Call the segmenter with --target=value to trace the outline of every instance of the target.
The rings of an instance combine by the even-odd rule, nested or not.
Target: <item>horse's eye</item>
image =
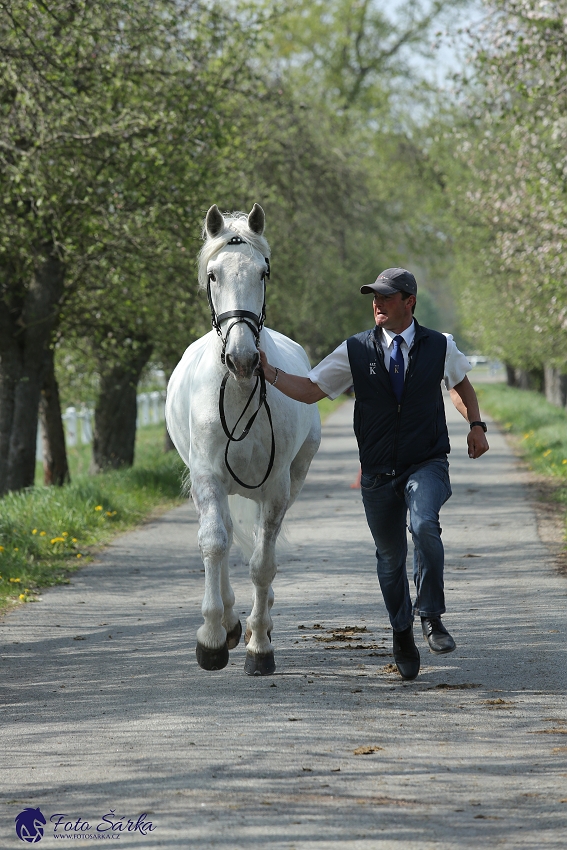
[[[217,281],[216,280],[215,274],[213,272],[209,272],[208,275],[209,280],[213,282]]]

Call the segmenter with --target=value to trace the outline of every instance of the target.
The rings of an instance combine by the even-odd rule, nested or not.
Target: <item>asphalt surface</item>
[[[349,402],[328,420],[321,448],[287,526],[294,548],[283,557],[275,583],[274,634],[277,671],[273,677],[249,678],[243,672],[245,649],[240,644],[224,671],[208,673],[197,668],[194,649],[204,583],[193,506],[186,505],[120,538],[65,586],[46,592],[40,602],[23,606],[0,623],[1,691],[0,849],[26,846],[16,835],[13,819],[26,807],[39,807],[48,822],[40,847],[54,847],[60,839],[95,845],[105,836],[122,847],[323,850],[375,848],[566,848],[567,840],[566,579],[554,573],[551,556],[540,540],[520,470],[502,436],[490,428],[491,452],[475,462],[465,455],[466,425],[450,407],[452,498],[441,512],[446,554],[447,625],[457,641],[456,653],[434,657],[421,640],[422,672],[415,682],[406,683],[392,670],[391,633],[378,589],[372,545],[358,491],[350,488],[358,469]],[[233,574],[238,610],[249,614],[252,592],[246,569],[235,551]],[[143,813],[154,828],[143,835],[134,825]],[[61,815],[55,835],[52,815]]]

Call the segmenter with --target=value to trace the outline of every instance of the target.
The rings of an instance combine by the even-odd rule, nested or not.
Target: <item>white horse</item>
[[[245,672],[251,675],[271,674],[276,668],[271,644],[273,591],[271,586],[276,573],[276,540],[286,512],[299,493],[320,440],[320,422],[317,405],[309,406],[290,399],[256,375],[260,347],[265,350],[270,363],[285,371],[305,376],[310,368],[306,354],[298,344],[275,331],[263,327],[266,279],[269,275],[269,246],[263,235],[265,220],[263,209],[256,203],[248,216],[240,212],[223,217],[215,204],[207,212],[204,230],[205,243],[199,256],[199,284],[208,294],[214,329],[189,347],[174,372],[167,388],[166,425],[176,448],[189,469],[192,496],[199,518],[198,540],[205,569],[205,593],[202,605],[204,623],[197,631],[197,661],[206,670],[222,669],[228,663],[229,651],[238,645],[242,631],[229,578],[229,552],[234,535],[228,497],[234,495],[254,501],[256,519],[249,567],[254,589],[253,609],[247,619]]]

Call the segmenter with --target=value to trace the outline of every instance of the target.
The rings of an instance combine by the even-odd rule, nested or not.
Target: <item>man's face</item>
[[[410,296],[403,300],[400,291],[390,295],[374,294],[373,307],[375,322],[377,326],[398,333],[406,329],[411,324],[412,318],[412,307],[416,302],[415,296]]]

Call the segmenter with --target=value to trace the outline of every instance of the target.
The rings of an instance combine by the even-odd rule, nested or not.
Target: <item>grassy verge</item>
[[[93,548],[107,542],[116,534],[137,524],[156,508],[180,504],[180,481],[184,466],[175,452],[163,453],[163,424],[138,430],[136,462],[133,468],[91,477],[86,472],[90,457],[90,446],[83,446],[70,450],[71,484],[62,488],[37,486],[30,490],[7,495],[0,503],[0,611],[15,604],[34,600],[40,588],[68,581],[68,574],[81,564]]]
[[[514,389],[501,384],[476,385],[481,406],[497,421],[504,431],[512,435],[520,452],[534,471],[547,477],[554,483],[553,499],[561,505],[564,515],[564,523],[567,524],[567,411],[548,403],[541,394],[529,391]]]

